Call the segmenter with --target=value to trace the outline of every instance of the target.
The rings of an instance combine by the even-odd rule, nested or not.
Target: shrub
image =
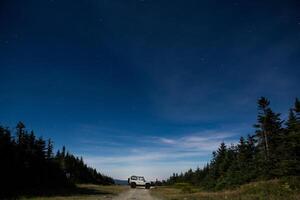
[[[192,189],[194,188],[188,183],[177,183],[173,186],[175,186],[175,188],[179,189],[183,192],[181,193],[191,193],[196,192]]]

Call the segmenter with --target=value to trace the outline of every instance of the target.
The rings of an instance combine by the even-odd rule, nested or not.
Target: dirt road
[[[113,199],[114,200],[158,200],[150,195],[150,190],[149,190],[142,188],[137,188],[135,189],[131,189],[127,191],[122,193]]]

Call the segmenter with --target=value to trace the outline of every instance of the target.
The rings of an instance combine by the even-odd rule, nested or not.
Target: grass
[[[201,191],[201,189],[193,187],[186,189],[190,186],[185,185],[181,188],[177,185],[178,186],[166,187],[160,187],[153,190],[151,192],[152,195],[161,199],[166,200],[194,200],[198,199],[205,200],[284,200],[282,199],[291,200],[300,200],[300,186],[298,181],[288,180],[272,180],[270,181],[263,181],[246,184],[234,190],[228,190],[217,192],[209,192]]]
[[[50,190],[45,193],[41,194],[33,195],[29,195],[23,196],[17,199],[22,199],[43,200],[62,200],[66,199],[66,200],[70,199],[75,200],[81,200],[85,199],[90,200],[98,200],[111,199],[112,197],[117,195],[122,192],[126,191],[129,187],[123,186],[114,185],[110,186],[106,186],[87,184],[81,184],[74,188],[64,189],[52,191]]]

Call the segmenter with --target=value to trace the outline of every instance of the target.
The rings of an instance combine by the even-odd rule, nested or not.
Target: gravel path
[[[150,195],[150,190],[149,190],[142,188],[137,188],[135,189],[131,189],[121,194],[114,198],[112,199],[115,200],[158,200]]]

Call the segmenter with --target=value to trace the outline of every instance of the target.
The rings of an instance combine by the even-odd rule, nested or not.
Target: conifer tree
[[[270,102],[267,98],[261,97],[258,101],[258,109],[259,111],[256,125],[253,125],[257,128],[256,132],[256,136],[258,140],[258,146],[259,150],[264,156],[264,161],[259,160],[260,164],[261,173],[267,176],[276,176],[277,172],[276,171],[276,164],[278,164],[278,150],[278,146],[282,144],[280,142],[282,131],[282,122],[280,119],[280,113],[274,113],[269,106]]]
[[[298,99],[295,100],[294,108],[290,110],[288,119],[285,124],[286,124],[286,128],[283,143],[284,146],[281,150],[281,156],[282,154],[281,163],[281,169],[283,172],[283,174],[292,175],[296,175],[300,173],[300,103]]]
[[[53,142],[50,140],[52,139],[48,139],[47,143],[47,147],[46,154],[47,159],[51,159],[53,156]]]
[[[24,128],[25,130],[25,124],[24,126],[23,122],[18,122],[17,127],[16,125],[17,133],[17,141],[20,145],[23,141],[25,133]]]
[[[267,114],[269,110],[268,105],[269,107],[270,102],[269,100],[263,97],[261,97],[258,101],[258,108],[259,112],[257,122],[258,120],[258,124],[254,125],[254,126],[259,129],[256,132],[256,134],[261,145],[262,144],[264,148],[265,161],[266,160],[269,158],[269,134],[267,128]]]

